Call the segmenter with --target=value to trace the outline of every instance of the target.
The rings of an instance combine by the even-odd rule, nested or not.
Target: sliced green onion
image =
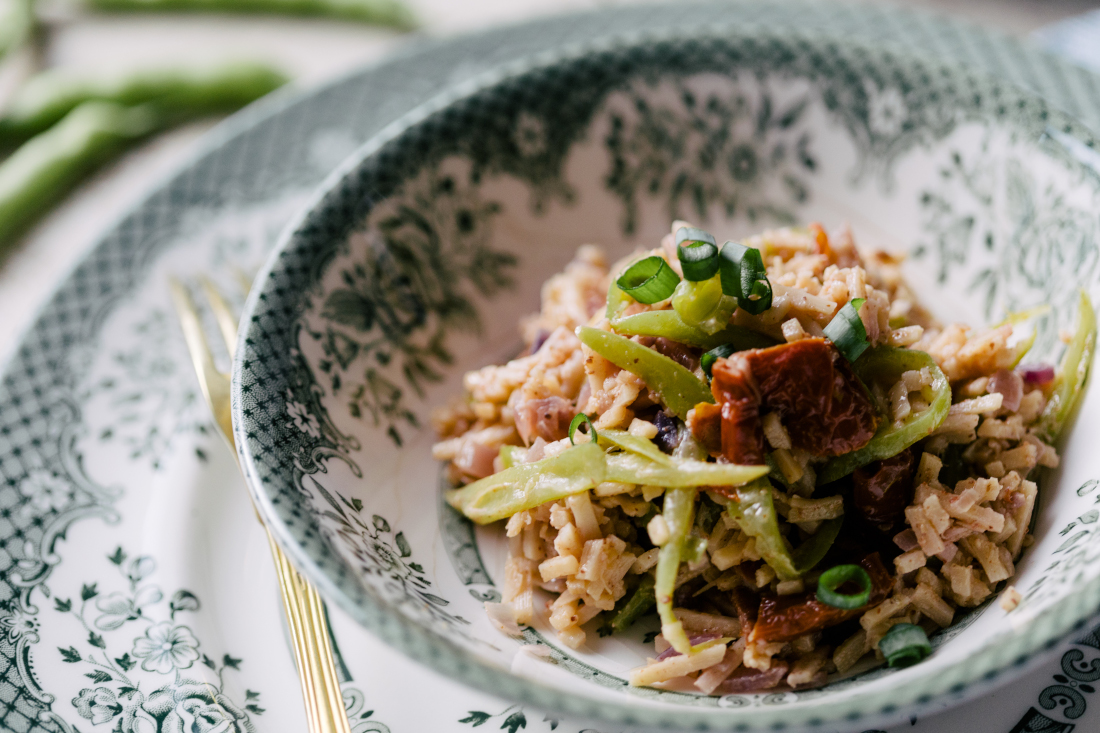
[[[696,282],[708,280],[718,272],[718,250],[713,236],[703,230],[686,227],[682,227],[677,230],[676,236],[677,250],[685,280]]]
[[[724,344],[713,349],[703,354],[700,360],[700,365],[708,378],[712,378],[712,369],[715,362],[720,358],[725,358],[740,350],[733,344]]]
[[[568,436],[571,444],[575,445],[574,439],[574,435],[582,423],[586,423],[588,428],[587,432],[590,437],[592,443],[598,443],[598,434],[591,420],[587,414],[583,413],[578,413],[572,420],[568,429]]]
[[[859,310],[866,299],[858,298],[843,306],[840,310],[823,330],[825,335],[849,362],[855,362],[870,345],[865,327],[859,315]]]
[[[771,307],[773,294],[760,251],[728,240],[723,246],[719,254],[719,269],[723,291],[726,295],[737,298],[739,307],[752,315],[759,315]]]
[[[858,609],[868,603],[872,589],[872,581],[868,573],[858,565],[840,565],[825,571],[819,578],[817,590],[817,599],[827,605],[846,610]],[[852,594],[841,593],[838,589],[847,583],[856,583],[859,587],[859,592]]]
[[[716,240],[712,235],[704,230],[692,227],[679,227],[675,234],[675,242],[678,246],[685,242],[694,243],[707,243],[712,245],[716,245]]]
[[[655,255],[635,262],[617,279],[616,283],[620,289],[640,303],[651,304],[664,300],[671,296],[680,279],[664,259]]]
[[[932,648],[926,633],[921,627],[908,623],[901,623],[891,627],[879,642],[879,648],[885,657],[890,667],[907,667],[921,661],[932,653]]]

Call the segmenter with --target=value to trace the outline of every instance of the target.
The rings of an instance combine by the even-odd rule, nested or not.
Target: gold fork
[[[292,638],[310,733],[350,733],[350,726],[345,712],[322,602],[315,589],[298,573],[265,527],[279,582],[286,617]],[[189,292],[177,279],[169,278],[170,292],[201,389],[219,430],[235,457],[236,453],[231,420],[229,375],[217,369],[196,308]],[[237,324],[226,301],[208,278],[202,277],[201,285],[231,359],[234,354],[237,338]]]

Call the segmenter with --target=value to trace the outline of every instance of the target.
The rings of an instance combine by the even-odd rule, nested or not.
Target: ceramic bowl
[[[516,640],[500,634],[485,617],[482,602],[498,599],[504,551],[500,527],[476,528],[441,502],[441,467],[430,458],[430,411],[460,393],[464,371],[510,358],[519,351],[518,319],[537,308],[540,285],[585,242],[600,242],[612,258],[657,242],[674,218],[690,218],[725,240],[787,222],[851,223],[858,243],[908,254],[904,272],[938,317],[980,324],[1038,304],[1049,304],[1029,360],[1055,362],[1062,348],[1058,331],[1072,328],[1079,288],[1100,295],[1096,285],[1100,166],[1090,133],[1037,98],[991,79],[924,60],[819,37],[713,28],[697,35],[637,36],[533,58],[461,86],[389,127],[335,173],[283,240],[257,282],[246,309],[233,384],[234,416],[241,459],[258,505],[279,541],[324,595],[390,643],[449,676],[489,691],[558,711],[631,725],[723,730],[864,728],[977,695],[1004,681],[1095,614],[1100,604],[1100,462],[1089,447],[1098,438],[1097,393],[1092,390],[1063,448],[1062,468],[1044,477],[1035,537],[1012,580],[1025,599],[1010,615],[991,602],[934,637],[935,655],[908,670],[871,669],[811,691],[713,697],[626,686],[625,672],[645,660],[640,628],[633,638],[597,638],[579,652],[561,647],[543,624]],[[1099,674],[1075,667],[1066,674],[1082,682]],[[1068,687],[1057,705],[1073,705]]]

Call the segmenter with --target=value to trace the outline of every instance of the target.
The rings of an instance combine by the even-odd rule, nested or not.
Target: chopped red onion
[[[522,401],[514,407],[514,420],[517,431],[524,443],[529,443],[537,437],[542,437],[548,442],[556,441],[566,436],[568,426],[574,415],[574,407],[572,403],[560,397],[552,396],[547,398]]]
[[[720,637],[716,634],[701,634],[699,635],[690,635],[689,640],[692,646],[716,639]],[[657,661],[681,655],[680,653],[670,646],[670,647],[657,656]]]
[[[945,563],[949,563],[954,558],[958,551],[958,547],[952,542],[946,542],[943,550],[935,555]]]
[[[767,670],[760,670],[744,667],[738,669],[714,691],[720,694],[738,694],[773,688],[789,673],[789,666],[787,662],[779,660],[772,660],[771,667]]]
[[[589,380],[585,379],[582,384],[575,404],[575,412],[585,412],[585,409],[592,393]]]
[[[911,529],[907,529],[896,535],[893,539],[894,543],[904,552],[907,552],[918,547],[919,544],[914,531]]]
[[[1006,369],[1002,369],[993,374],[987,385],[987,392],[992,393],[1000,393],[1002,397],[1002,407],[1011,412],[1016,411],[1019,407],[1023,394],[1023,379],[1018,373]]]
[[[533,354],[537,353],[548,339],[551,334],[545,329],[539,328],[537,332],[530,348],[530,353]]]
[[[540,436],[534,440],[522,460],[525,463],[532,463],[542,459],[545,455],[545,448],[548,442]]]
[[[454,461],[454,465],[465,474],[478,479],[491,475],[494,470],[494,460],[499,453],[499,449],[494,449],[472,440],[465,440]]]
[[[1008,492],[1004,500],[1006,506],[1012,509],[1017,509],[1023,506],[1026,501],[1026,497],[1022,492],[1015,491],[1011,492]]]
[[[1039,365],[1026,365],[1019,368],[1019,371],[1024,381],[1029,384],[1042,385],[1047,384],[1053,381],[1055,376],[1055,368],[1050,365],[1043,364]]]
[[[950,527],[943,533],[942,538],[947,542],[955,542],[965,537],[975,534],[975,530],[969,527],[961,525],[956,525],[951,527]]]

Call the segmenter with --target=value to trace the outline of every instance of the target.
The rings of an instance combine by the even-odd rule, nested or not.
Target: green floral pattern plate
[[[724,4],[638,8],[567,17],[411,48],[391,60],[308,95],[277,97],[235,118],[210,136],[202,153],[117,225],[58,289],[0,378],[0,729],[6,732],[201,731],[304,730],[304,718],[263,535],[253,520],[235,472],[202,407],[163,286],[165,276],[217,271],[227,291],[235,287],[234,271],[255,272],[296,208],[341,159],[396,118],[464,79],[524,55],[614,33],[712,25],[734,18],[752,27],[788,29],[809,25],[840,38],[889,39],[896,47],[962,60],[1048,92],[1058,105],[1100,129],[1096,78],[1005,38],[915,14],[809,5]],[[587,726],[499,700],[433,674],[383,644],[337,608],[333,611],[345,700],[356,733],[416,730],[576,731]],[[977,720],[1006,731],[1087,730],[1099,642],[1092,635],[1066,649],[1049,670],[1004,689],[1007,706],[994,699],[917,722],[914,731],[972,730]],[[396,516],[380,524],[353,503],[342,511],[369,526],[375,553],[386,554],[413,587],[432,546],[412,546]],[[932,702],[929,713],[952,702],[950,695]],[[1080,528],[1090,529],[1095,519],[1084,514]]]
[[[1090,618],[1100,604],[1100,569],[1089,566],[1100,545],[1087,527],[1064,539],[1095,499],[1100,471],[1085,447],[1096,437],[1094,391],[1063,451],[1063,468],[1047,478],[1037,538],[1013,578],[1025,599],[1011,616],[989,603],[934,638],[937,654],[909,670],[872,670],[811,691],[715,697],[627,686],[624,673],[645,661],[646,647],[630,639],[594,639],[577,653],[557,645],[544,619],[515,640],[500,635],[483,616],[482,602],[497,599],[504,549],[499,530],[474,528],[440,503],[427,414],[460,390],[463,372],[517,352],[518,315],[536,309],[540,283],[563,266],[581,241],[603,242],[612,260],[660,238],[674,218],[691,218],[725,240],[777,223],[850,221],[859,240],[910,254],[908,278],[939,316],[979,323],[1046,304],[1029,360],[1054,363],[1064,347],[1057,334],[1071,328],[1079,289],[1096,295],[1100,155],[1089,129],[1012,84],[927,59],[826,36],[729,24],[691,32],[660,30],[571,45],[500,68],[454,88],[390,125],[334,174],[285,234],[249,298],[234,377],[234,421],[246,476],[281,542],[325,592],[361,623],[408,654],[472,685],[546,708],[620,724],[724,730],[805,729],[900,718],[950,693],[959,696],[1010,671]],[[378,537],[393,530],[397,551]]]

